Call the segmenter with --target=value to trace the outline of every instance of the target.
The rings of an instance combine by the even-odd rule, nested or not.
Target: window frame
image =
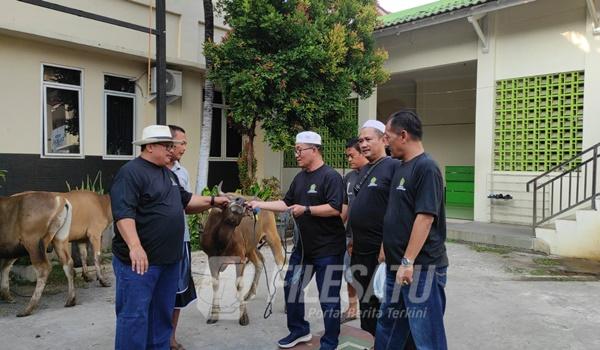
[[[42,127],[40,131],[40,137],[42,141],[40,147],[40,158],[54,158],[58,159],[62,158],[73,159],[85,159],[84,142],[84,109],[83,102],[84,80],[84,70],[81,68],[67,66],[51,63],[42,62],[40,66],[41,110],[41,119]],[[79,108],[78,112],[79,126],[79,153],[53,153],[47,152],[47,140],[48,134],[46,110],[47,100],[46,88],[54,88],[74,91],[78,91],[78,100]],[[46,66],[80,71],[80,85],[75,85],[53,82],[48,82],[44,80],[44,67]]]
[[[103,145],[102,160],[130,160],[135,158],[137,153],[135,145],[133,146],[131,155],[113,155],[107,154],[107,108],[107,102],[108,96],[112,96],[132,98],[133,100],[133,118],[132,141],[136,140],[135,139],[137,124],[137,94],[135,93],[121,92],[113,90],[108,90],[103,87]],[[136,78],[115,74],[108,73],[104,72],[102,78],[103,76],[103,83],[105,76],[111,76],[119,78],[135,79]]]
[[[229,162],[238,160],[238,157],[227,157],[227,113],[230,109],[223,95],[223,103],[213,103],[213,109],[217,108],[221,109],[221,128],[220,132],[221,142],[221,155],[218,157],[209,156],[209,161],[225,161]],[[243,149],[243,135],[239,135],[242,139],[242,151]],[[210,149],[209,152],[210,155]]]

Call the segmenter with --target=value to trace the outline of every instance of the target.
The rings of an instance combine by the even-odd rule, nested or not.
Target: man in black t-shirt
[[[123,165],[117,174],[111,188],[111,201],[115,234],[112,244],[113,258],[113,266],[116,282],[115,292],[116,326],[115,349],[144,349],[149,348],[168,349],[172,328],[172,316],[179,273],[179,264],[182,257],[184,228],[184,209],[189,213],[197,213],[207,209],[214,205],[226,205],[229,200],[225,197],[206,197],[193,195],[182,188],[176,175],[166,167],[172,156],[173,142],[169,126],[151,125],[143,129],[142,139],[133,142],[142,147],[141,155]]]
[[[291,348],[299,343],[309,341],[312,337],[309,324],[305,319],[305,309],[303,291],[315,274],[325,330],[320,342],[320,349],[327,350],[336,349],[340,330],[340,290],[342,275],[342,261],[345,248],[345,231],[341,216],[343,197],[342,177],[332,168],[324,164],[321,151],[321,136],[311,131],[300,132],[296,137],[295,153],[297,162],[302,169],[293,180],[283,200],[267,202],[253,201],[249,202],[250,207],[280,212],[289,210],[296,220],[301,235],[289,261],[289,267],[285,277],[285,298],[287,310],[287,324],[290,334],[277,342],[280,348]]]
[[[359,177],[359,172],[361,168],[368,164],[368,161],[361,152],[358,138],[354,137],[347,142],[345,151],[348,163],[351,169],[343,178],[343,182],[345,190],[344,195],[344,202],[342,210],[342,218],[346,226],[346,239],[347,249],[344,258],[344,277],[347,282],[348,299],[349,305],[347,310],[342,313],[342,323],[356,319],[358,311],[358,299],[356,295],[356,291],[352,284],[353,282],[352,273],[350,267],[350,258],[352,254],[352,234],[350,225],[347,223],[348,219],[348,212],[352,205],[355,195],[353,190]]]
[[[370,163],[361,168],[358,181],[354,189],[356,196],[349,215],[349,223],[353,236],[353,245],[351,261],[354,284],[360,301],[360,310],[361,328],[374,336],[376,332],[377,319],[380,306],[379,299],[373,294],[372,279],[379,262],[382,245],[383,219],[387,206],[391,179],[393,174],[393,170],[398,161],[386,156],[385,151],[386,143],[384,139],[385,126],[382,122],[375,120],[367,120],[360,130],[359,141],[361,151]]]
[[[424,150],[421,140],[422,136],[421,122],[413,111],[398,111],[391,116],[386,126],[386,135],[393,156],[401,159],[402,163],[396,166],[390,189],[389,201],[384,220],[383,233],[383,243],[387,268],[385,295],[377,328],[375,348],[379,350],[390,349],[402,349],[411,339],[418,349],[447,349],[447,345],[443,319],[446,301],[445,293],[446,273],[448,262],[445,245],[446,235],[446,224],[443,193],[443,181],[441,173],[436,163]]]

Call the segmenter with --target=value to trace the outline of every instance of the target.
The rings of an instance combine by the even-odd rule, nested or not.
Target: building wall
[[[418,70],[473,60],[477,60],[476,95],[475,105],[476,123],[473,127],[463,126],[462,134],[475,134],[475,140],[453,139],[452,144],[464,141],[464,148],[459,150],[462,154],[470,146],[476,150],[472,160],[475,165],[475,221],[524,224],[531,225],[532,195],[526,192],[525,183],[540,173],[512,172],[497,172],[492,169],[495,107],[495,84],[497,80],[577,70],[585,70],[584,125],[584,148],[600,142],[600,136],[597,132],[600,128],[600,101],[597,97],[600,93],[600,37],[591,34],[591,24],[584,0],[567,1],[555,0],[544,0],[505,9],[488,14],[483,21],[490,51],[485,52],[470,23],[465,19],[377,39],[378,44],[388,50],[390,58],[385,64],[392,74],[404,74]],[[514,200],[502,202],[489,200],[487,196],[492,192],[513,194]],[[439,138],[459,133],[433,129],[426,132],[425,143],[429,137]],[[435,150],[436,144],[425,144],[429,151]],[[428,101],[426,105],[437,105],[440,101]],[[423,91],[417,82],[417,97]],[[450,155],[446,149],[440,149],[451,157],[464,155]],[[417,101],[417,106],[423,105],[424,101]],[[423,116],[429,113],[420,111]]]
[[[136,138],[140,137],[143,127],[155,123],[155,102],[150,100],[147,90],[147,72],[148,56],[155,57],[155,38],[147,34],[15,1],[4,2],[0,17],[0,70],[5,84],[0,88],[4,113],[0,117],[3,126],[0,130],[0,169],[20,163],[19,159],[36,160],[35,164],[9,172],[7,181],[0,190],[5,194],[27,189],[65,190],[64,180],[77,184],[89,171],[94,177],[96,168],[102,168],[106,173],[105,184],[110,184],[110,176],[124,161],[103,160],[104,116],[103,74],[108,73],[138,79],[136,87]],[[197,172],[202,114],[202,99],[204,59],[202,46],[204,33],[204,14],[202,1],[167,1],[167,68],[182,71],[183,96],[167,106],[167,122],[180,125],[187,131],[189,146],[182,162],[190,173],[194,186]],[[83,85],[81,116],[82,158],[69,160],[42,158],[42,115],[41,67],[43,63],[82,69]],[[55,3],[145,26],[155,27],[155,13],[150,11],[147,0],[54,0]],[[215,12],[215,41],[221,41],[227,29],[222,20]],[[259,143],[259,174],[262,173],[263,145]],[[14,183],[22,172],[33,181],[26,183],[22,178],[20,184]],[[35,176],[31,176],[31,167],[42,166]]]
[[[114,174],[114,161],[99,162],[104,154],[104,73],[134,78],[139,77],[136,87],[136,138],[140,136],[142,127],[155,123],[155,104],[147,98],[146,63],[140,60],[107,54],[103,55],[94,52],[63,46],[55,42],[44,42],[0,34],[0,72],[4,82],[12,82],[1,87],[3,110],[0,120],[3,126],[0,130],[0,148],[5,164],[10,157],[11,165],[16,161],[13,155],[35,156],[39,159],[42,152],[42,97],[41,80],[42,64],[57,65],[82,69],[83,85],[80,111],[82,152],[85,157],[79,161],[90,165],[83,165],[72,159],[67,162],[59,158],[39,165],[52,164],[49,168],[45,168],[49,173],[38,172],[36,177],[31,175],[32,169],[22,169],[16,172],[9,169],[7,182],[2,189],[6,194],[28,189],[66,190],[64,184],[67,179],[71,184],[78,184],[86,174],[81,172],[85,169],[93,177],[97,173],[92,169],[105,167]],[[168,122],[179,124],[188,131],[189,151],[183,162],[190,172],[191,177],[195,178],[199,145],[201,114],[201,96],[203,79],[200,73],[194,70],[183,69],[183,86],[184,96],[167,107]],[[27,171],[32,181],[27,189],[15,183],[22,171]],[[53,186],[49,179],[57,170],[63,178],[55,179]],[[60,168],[63,163],[76,168],[69,171]],[[103,179],[110,183],[110,174],[106,174],[108,178]]]
[[[598,76],[593,77],[591,69],[596,68],[600,59],[600,50],[595,50],[592,46],[598,42],[598,38],[592,36],[588,29],[586,1],[570,1],[548,0],[543,2],[537,1],[529,4],[503,10],[494,14],[492,22],[494,35],[492,49],[486,54],[479,51],[479,62],[485,64],[481,67],[487,71],[481,73],[486,77],[478,81],[478,103],[488,107],[478,110],[477,122],[485,124],[489,131],[493,132],[494,109],[488,106],[493,106],[495,96],[485,87],[492,86],[498,80],[568,71],[585,70],[586,74],[584,122],[584,147],[600,142],[600,136],[589,131],[599,127],[597,116],[589,111],[598,110],[599,101],[591,96],[598,95]],[[488,214],[485,205],[476,206],[475,220],[530,225],[533,202],[531,193],[527,193],[525,183],[540,173],[516,172],[497,172],[492,169],[491,156],[493,151],[492,134],[481,129],[477,129],[483,132],[477,140],[477,150],[480,154],[476,167],[479,184],[486,183],[485,189],[476,186],[476,199],[483,203],[488,202]],[[510,201],[485,200],[484,195],[491,193],[510,193],[515,198]]]
[[[25,35],[58,40],[77,45],[83,45],[102,50],[107,50],[142,57],[148,57],[148,44],[154,57],[155,41],[153,36],[148,41],[148,34],[47,9],[16,1],[5,1],[0,16],[0,30],[11,31]],[[166,1],[167,58],[169,62],[181,65],[185,65],[199,69],[205,66],[202,51],[204,14],[202,1]],[[54,3],[137,24],[146,27],[155,27],[155,15],[153,9],[151,13],[146,0],[104,0],[100,1],[84,0],[55,0]],[[220,40],[226,30],[221,18],[215,12],[215,41]]]
[[[422,29],[384,37],[377,39],[378,46],[388,50],[389,58],[384,65],[392,74],[399,72],[407,72],[421,69],[474,60],[477,56],[477,37],[471,26],[465,19],[446,23]]]
[[[446,166],[461,166],[474,164],[475,145],[475,82],[473,78],[468,78],[430,79],[417,82],[417,113],[422,119],[424,136],[423,143],[426,151],[432,155],[438,163],[443,174]]]

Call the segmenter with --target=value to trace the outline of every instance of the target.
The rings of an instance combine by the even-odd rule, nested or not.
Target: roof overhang
[[[380,29],[374,31],[374,38],[380,38],[394,35],[398,35],[402,33],[428,27],[435,25],[470,17],[478,18],[488,13],[515,6],[526,4],[537,0],[497,0],[497,1],[474,6],[436,15],[422,19],[396,25]]]

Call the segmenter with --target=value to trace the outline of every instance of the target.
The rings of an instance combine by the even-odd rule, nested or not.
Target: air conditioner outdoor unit
[[[182,96],[182,72],[168,69],[166,71],[166,88],[167,102],[169,103]],[[151,73],[151,89],[152,99],[156,97],[157,91],[157,76],[156,67],[153,67]]]

